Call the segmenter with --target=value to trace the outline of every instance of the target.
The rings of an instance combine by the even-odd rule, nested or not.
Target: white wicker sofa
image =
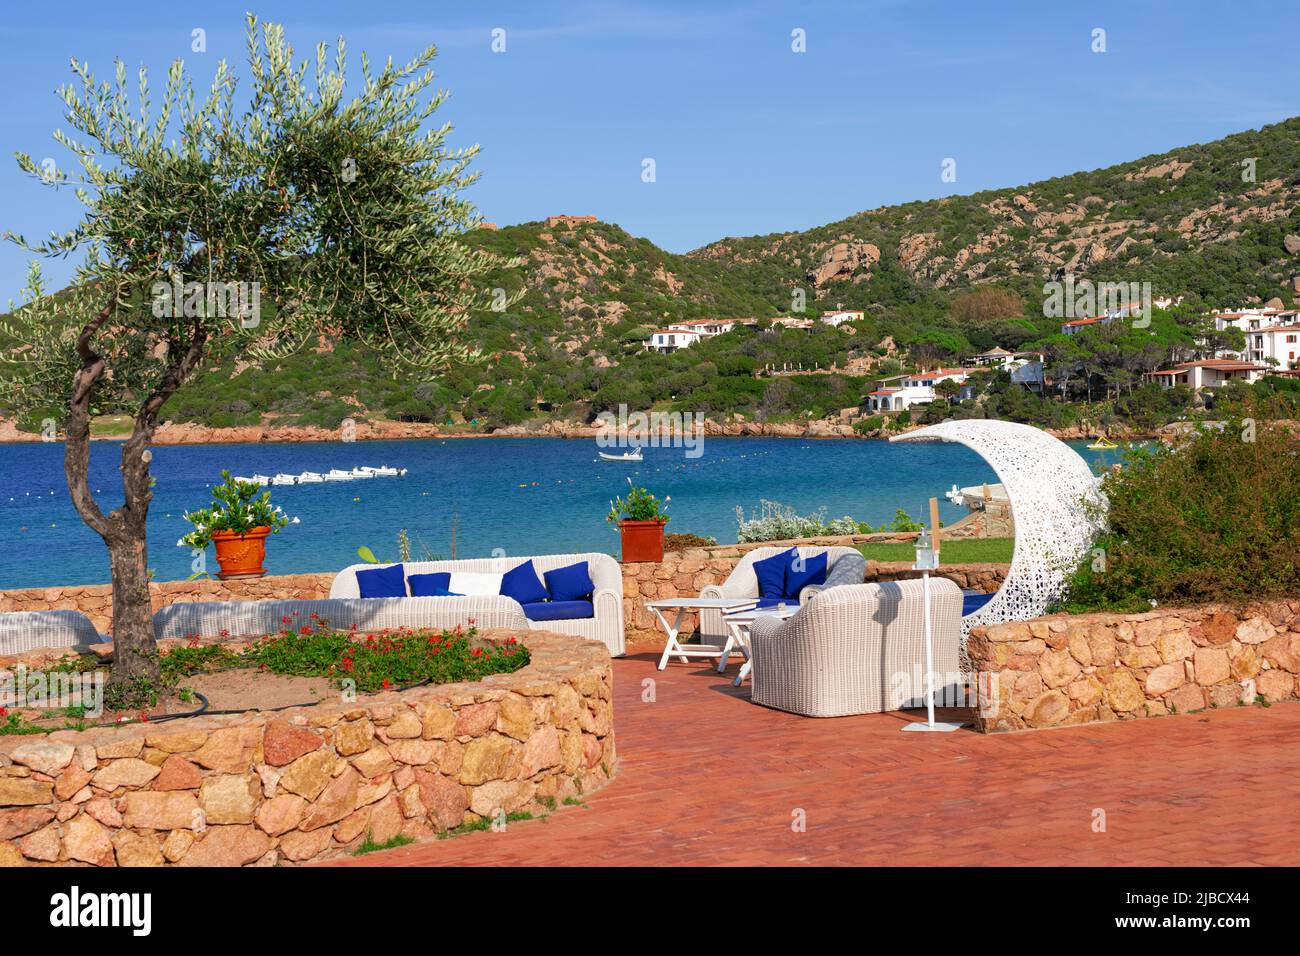
[[[153,617],[156,638],[181,638],[193,635],[215,636],[224,633],[238,638],[276,634],[285,626],[296,628],[312,625],[313,615],[332,626],[342,629],[375,630],[404,627],[449,629],[458,625],[467,626],[471,620],[481,629],[497,627],[527,629],[528,623],[517,603],[512,609],[494,598],[472,598],[409,597],[399,598],[191,602],[174,603],[159,610]]]
[[[828,717],[898,710],[923,704],[925,670],[923,592],[921,579],[834,587],[812,597],[792,618],[782,621],[773,616],[755,620],[750,631],[750,650],[753,664],[752,701],[771,707],[807,716]],[[930,579],[932,634],[937,701],[949,686],[960,681],[962,591],[953,581],[940,578]]]
[[[477,626],[511,626],[552,631],[602,641],[614,657],[625,654],[625,638],[622,569],[614,558],[604,553],[577,553],[571,554],[486,558],[424,562],[405,562],[406,575],[457,571],[502,574],[531,559],[539,578],[544,579],[545,572],[585,561],[595,589],[591,599],[593,617],[552,620],[533,620],[528,618],[523,607],[512,598],[504,596],[361,599],[355,572],[374,567],[363,564],[349,566],[337,575],[331,587],[330,599],[352,599],[366,605],[374,602],[395,601],[404,606],[414,602],[434,602],[423,613],[446,613],[449,624],[440,622],[426,626],[451,626],[458,622],[464,625],[467,612],[461,602],[474,602]],[[519,621],[509,625],[485,624],[489,614]]]
[[[0,613],[0,656],[9,656],[41,648],[58,648],[65,647],[83,651],[90,646],[107,640],[84,614],[70,610],[46,610],[38,611]]]
[[[756,562],[790,550],[790,546],[764,546],[746,552],[723,584],[705,586],[700,593],[701,598],[759,598],[760,590],[753,566]],[[829,577],[844,560],[837,574],[847,576],[844,581],[855,584],[862,583],[866,567],[865,559],[855,548],[844,546],[800,546],[798,550],[801,557],[807,559],[826,552]],[[699,626],[700,642],[720,647],[726,643],[727,633],[722,611],[715,609],[701,609]],[[822,590],[822,586],[815,585],[804,588],[798,597],[799,604],[803,604],[815,594]]]

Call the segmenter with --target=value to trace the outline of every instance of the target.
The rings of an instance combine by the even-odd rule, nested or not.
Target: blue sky
[[[161,73],[179,56],[205,81],[222,56],[243,72],[243,10],[283,23],[299,52],[343,34],[355,65],[360,52],[403,60],[431,41],[439,46],[438,81],[453,94],[442,115],[455,125],[454,144],[480,143],[482,179],[470,194],[487,219],[509,224],[561,212],[596,215],[677,252],[720,238],[806,228],[877,206],[1012,185],[1116,163],[1300,114],[1293,38],[1300,34],[1300,9],[1295,4],[1170,2],[803,2],[466,3],[336,0],[225,3],[64,1],[9,6],[0,25],[0,78],[5,92],[0,130],[0,227],[36,236],[75,223],[77,203],[20,175],[10,158],[15,149],[65,162],[49,135],[63,120],[55,91],[73,54],[108,76],[114,56]],[[18,295],[28,256],[8,245],[0,250],[0,303]],[[65,282],[71,263],[46,265],[54,288]],[[191,30],[206,30],[207,53],[191,52]],[[493,28],[505,29],[506,52],[491,52]],[[1093,29],[1105,29],[1106,53],[1091,52]],[[957,182],[941,181],[941,163],[955,158]],[[806,31],[806,53],[791,51],[794,29]],[[656,161],[656,182],[641,181],[645,157]]]

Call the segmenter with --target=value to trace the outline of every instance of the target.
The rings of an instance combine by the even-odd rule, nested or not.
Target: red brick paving
[[[753,705],[731,682],[697,661],[654,671],[655,656],[647,653],[615,661],[615,726],[620,764],[614,782],[580,807],[565,807],[545,820],[514,823],[504,833],[480,832],[340,861],[343,865],[925,865],[1296,865],[1295,810],[1300,800],[1300,704],[1283,704],[1017,734],[901,734],[900,726],[915,715],[886,714],[834,719],[807,719]],[[655,703],[641,702],[643,679],[655,679]],[[807,832],[791,832],[792,812],[805,811]],[[1106,832],[1093,832],[1093,808],[1105,810]]]

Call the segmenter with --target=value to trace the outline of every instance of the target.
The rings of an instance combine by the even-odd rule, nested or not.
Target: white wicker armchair
[[[613,657],[625,654],[625,639],[622,568],[612,556],[602,553],[577,553],[571,554],[485,558],[423,562],[405,562],[406,575],[455,571],[489,573],[504,573],[531,559],[540,578],[547,572],[586,560],[595,589],[592,598],[594,616],[590,618],[543,621],[527,620],[519,603],[504,595],[469,598],[424,598],[364,599],[363,603],[390,600],[402,603],[415,602],[441,602],[449,613],[460,613],[459,602],[473,601],[478,609],[478,627],[497,626],[485,624],[485,614],[517,614],[525,627],[579,636],[603,642]],[[360,598],[355,572],[368,569],[372,565],[358,564],[344,569],[334,578],[330,598]],[[452,623],[466,623],[462,618]]]
[[[755,562],[789,550],[789,546],[766,546],[751,550],[743,556],[726,580],[720,585],[707,585],[700,591],[700,598],[759,598],[759,587],[753,567]],[[722,611],[715,609],[701,609],[699,625],[700,643],[721,647],[727,642],[727,632]],[[828,568],[833,566],[841,557],[855,557],[861,560],[861,554],[855,548],[843,546],[822,547],[818,546],[800,546],[799,554],[806,559],[825,552],[828,556]],[[820,586],[810,586],[802,591],[799,598],[801,604],[821,590]],[[865,572],[865,559],[862,566]]]
[[[784,621],[760,616],[751,627],[750,648],[753,665],[752,700],[766,706],[808,716],[828,717],[897,710],[923,703],[925,670],[923,594],[921,579],[830,588],[814,597],[792,617]],[[936,700],[960,679],[960,666],[962,590],[952,581],[934,577],[930,581]]]

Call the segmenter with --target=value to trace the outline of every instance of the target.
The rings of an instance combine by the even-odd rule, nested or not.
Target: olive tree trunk
[[[108,549],[112,583],[112,634],[114,649],[110,686],[124,687],[141,679],[154,683],[160,674],[152,617],[147,545],[147,516],[152,497],[149,464],[152,456],[148,447],[157,426],[157,416],[163,404],[183,383],[200,361],[206,336],[196,322],[187,349],[175,340],[168,341],[168,353],[173,359],[158,386],[144,399],[136,415],[133,430],[121,449],[122,506],[105,515],[90,491],[88,475],[90,452],[91,397],[95,385],[105,373],[105,361],[92,348],[94,335],[116,308],[116,297],[81,331],[76,348],[82,364],[76,375],[66,423],[65,476],[74,506],[85,523],[99,534]]]

